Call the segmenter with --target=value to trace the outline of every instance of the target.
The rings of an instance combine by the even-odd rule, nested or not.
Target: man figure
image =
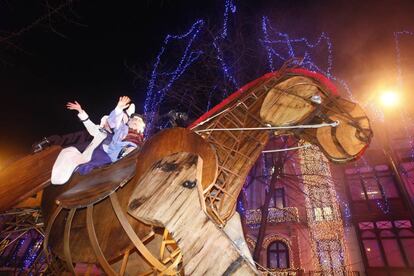
[[[134,113],[135,107],[133,103],[130,103],[130,98],[126,96],[123,96],[119,98],[117,106],[110,114],[107,121],[109,126],[114,131],[114,135],[112,141],[109,145],[107,152],[113,163],[114,162],[121,158],[136,148],[142,146],[144,141],[143,134],[145,127],[145,123],[142,117],[138,114]],[[126,113],[123,111],[127,109]]]
[[[99,126],[90,121],[89,117],[77,101],[67,104],[68,109],[78,111],[78,116],[85,126],[90,135],[94,138],[82,153],[74,147],[69,147],[62,150],[56,160],[52,170],[51,183],[57,185],[63,184],[67,182],[75,170],[84,175],[96,168],[116,161],[143,144],[143,132],[145,127],[145,123],[140,115],[133,113],[136,107],[130,101],[129,97],[124,96],[119,99],[116,109],[112,111],[110,115],[102,117],[101,122]]]

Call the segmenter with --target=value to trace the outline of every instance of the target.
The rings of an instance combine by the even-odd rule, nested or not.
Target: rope
[[[278,152],[289,151],[298,149],[307,148],[311,146],[312,145],[306,144],[308,145],[294,147],[281,149],[271,150],[267,150],[261,152],[263,153],[271,153]]]
[[[194,131],[197,133],[207,132],[214,131],[247,131],[268,130],[276,130],[297,129],[312,129],[326,127],[335,127],[339,125],[339,121],[334,121],[336,122],[329,123],[325,123],[310,125],[304,125],[284,126],[280,126],[274,127],[270,126],[264,127],[241,128],[224,128],[206,129]]]
[[[240,102],[239,102],[234,106],[229,107],[214,115],[210,117],[199,123],[191,128],[191,130],[213,119],[218,116],[231,109],[237,107],[242,103]]]

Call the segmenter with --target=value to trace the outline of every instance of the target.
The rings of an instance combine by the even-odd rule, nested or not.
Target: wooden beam
[[[107,274],[111,276],[118,275],[108,262],[105,257],[102,251],[97,238],[95,231],[93,220],[93,204],[92,204],[87,207],[87,215],[86,219],[87,225],[87,229],[89,237],[92,247],[101,266],[105,272]]]

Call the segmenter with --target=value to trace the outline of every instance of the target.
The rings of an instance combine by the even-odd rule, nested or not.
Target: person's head
[[[135,107],[134,103],[130,103],[130,105],[123,111],[124,113],[123,115],[123,119],[122,119],[125,124],[127,124],[133,113],[134,115],[135,113]]]
[[[138,114],[134,113],[130,116],[128,123],[127,122],[128,127],[138,132],[139,133],[143,133],[145,128],[145,122],[142,116]]]

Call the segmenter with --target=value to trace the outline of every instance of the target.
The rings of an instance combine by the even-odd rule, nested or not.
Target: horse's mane
[[[315,72],[302,68],[291,68],[281,71],[277,71],[268,73],[248,83],[235,92],[233,93],[221,102],[205,113],[191,124],[188,128],[190,129],[211,116],[216,113],[229,103],[235,99],[239,97],[246,91],[247,91],[258,83],[264,81],[273,77],[278,77],[284,74],[291,74],[300,75],[304,76],[309,77],[319,82],[321,86],[325,88],[327,92],[334,96],[340,96],[336,86],[325,76],[319,73]]]

